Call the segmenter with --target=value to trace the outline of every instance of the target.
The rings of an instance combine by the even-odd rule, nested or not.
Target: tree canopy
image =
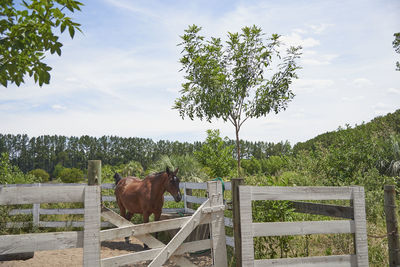
[[[80,8],[83,4],[74,0],[23,0],[17,4],[12,0],[2,0],[0,3],[0,83],[6,87],[10,83],[14,83],[18,86],[24,82],[24,76],[27,74],[42,86],[44,84],[49,84],[51,67],[43,62],[48,51],[52,54],[57,53],[60,57],[62,44],[59,40],[59,36],[55,34],[56,29],[60,29],[61,34],[68,28],[70,37],[73,38],[76,30],[81,31],[78,24],[66,15],[65,8],[72,13]]]
[[[395,39],[392,44],[393,44],[393,46],[395,50],[399,55],[400,53],[400,32],[394,34],[395,38]],[[399,71],[400,71],[400,63],[398,60],[396,63],[396,68],[397,66],[396,70]]]
[[[301,47],[290,47],[286,49],[286,54],[282,58],[283,51],[278,48],[281,44],[279,34],[273,34],[267,39],[260,28],[256,26],[242,28],[242,33],[228,33],[228,39],[224,45],[220,38],[211,37],[209,41],[199,34],[201,28],[192,24],[181,37],[183,41],[179,45],[183,47],[181,62],[186,81],[182,86],[181,97],[176,99],[174,108],[178,109],[182,118],[186,116],[192,119],[196,117],[209,121],[220,118],[231,123],[235,127],[238,165],[238,172],[240,168],[240,145],[239,132],[244,122],[251,118],[256,118],[265,116],[272,111],[276,113],[287,108],[288,102],[295,96],[289,87],[293,79],[297,78],[296,71],[299,67],[295,60],[300,57]],[[268,76],[268,71],[273,68],[277,71]]]

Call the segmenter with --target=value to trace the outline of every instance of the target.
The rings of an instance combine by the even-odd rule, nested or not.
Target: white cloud
[[[296,93],[312,93],[317,90],[323,90],[329,88],[334,84],[334,80],[324,79],[298,79],[293,81],[293,87]]]
[[[301,58],[301,62],[305,65],[315,66],[328,65],[332,64],[332,61],[338,57],[338,55],[336,54],[323,54],[318,52],[314,50],[306,50]]]
[[[282,36],[281,39],[284,44],[290,46],[301,46],[304,48],[309,48],[313,47],[318,46],[320,45],[320,41],[310,37],[303,38],[298,32],[300,32],[298,30],[295,32],[293,32],[289,35]]]
[[[314,33],[319,34],[323,33],[328,28],[334,26],[334,24],[330,24],[322,23],[318,25],[311,25],[313,24],[308,25],[313,31]]]
[[[373,82],[366,78],[356,78],[358,79],[354,79],[352,82],[353,85],[359,88],[367,88],[373,86]]]
[[[387,91],[388,93],[400,95],[400,89],[396,88],[389,88]]]
[[[58,104],[55,104],[51,106],[51,108],[57,111],[60,111],[68,109],[66,107],[66,106]]]

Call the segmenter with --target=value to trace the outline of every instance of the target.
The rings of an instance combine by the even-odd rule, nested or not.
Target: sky
[[[392,45],[394,32],[400,32],[400,0],[312,0],[226,1],[194,0],[190,1],[82,0],[85,4],[81,11],[69,16],[81,24],[82,34],[77,31],[72,41],[66,30],[62,35],[62,56],[48,55],[45,61],[52,67],[50,84],[41,87],[27,76],[26,83],[19,86],[0,87],[0,134],[27,134],[31,137],[40,135],[93,136],[113,135],[123,137],[138,137],[185,142],[205,141],[207,129],[219,129],[222,137],[236,138],[234,127],[228,122],[214,120],[210,123],[198,120],[182,119],[172,107],[179,96],[184,77],[179,60],[181,56],[180,38],[189,25],[195,24],[202,27],[201,35],[226,38],[228,32],[240,32],[243,27],[255,25],[260,26],[267,37],[277,32],[286,45],[301,45],[304,53],[298,62],[302,69],[298,71],[299,79],[294,81],[291,88],[296,95],[285,111],[246,121],[240,132],[240,138],[245,140],[272,142],[288,141],[293,145],[310,139],[320,134],[349,125],[353,127],[376,117],[393,112],[400,108],[400,71],[395,71],[396,61],[400,61],[400,55],[395,52]]]

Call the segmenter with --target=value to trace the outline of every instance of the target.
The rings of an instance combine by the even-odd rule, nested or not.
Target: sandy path
[[[82,266],[83,252],[83,248],[74,248],[72,249],[45,251],[39,251],[34,253],[34,257],[25,261],[21,260],[9,261],[0,261],[0,266],[21,267],[50,267]],[[131,237],[131,244],[126,244],[123,239],[102,242],[101,247],[101,257],[104,258],[126,254],[144,250],[141,242]],[[204,254],[191,256],[188,254],[184,256],[195,264],[203,267],[208,266],[212,266],[212,260],[209,252]],[[138,264],[126,265],[127,266],[132,266],[143,267],[147,266],[149,262],[143,262]],[[177,266],[170,261],[169,260],[165,266],[171,267]]]

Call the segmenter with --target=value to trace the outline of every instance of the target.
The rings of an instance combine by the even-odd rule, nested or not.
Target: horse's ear
[[[174,174],[175,176],[178,172],[179,168],[176,168],[174,172]]]
[[[166,170],[166,171],[169,176],[170,172],[169,167],[167,165]]]

